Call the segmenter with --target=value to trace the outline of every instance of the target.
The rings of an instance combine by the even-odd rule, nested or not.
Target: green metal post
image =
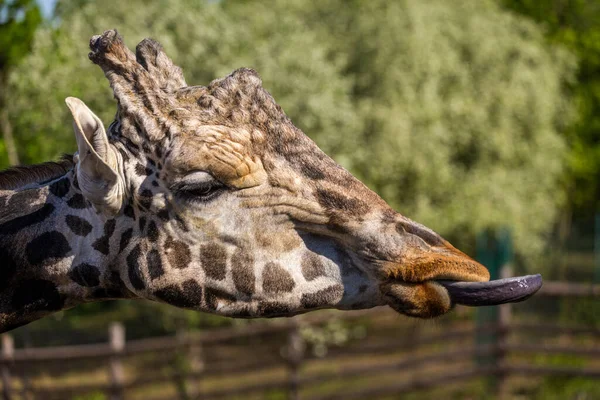
[[[481,232],[477,237],[477,252],[476,256],[477,260],[488,268],[492,280],[501,278],[500,274],[503,267],[512,263],[513,259],[513,248],[510,230],[506,228],[498,230],[494,233],[490,231]],[[479,307],[476,311],[476,322],[478,329],[492,325],[501,327],[501,315],[499,307]],[[503,337],[501,333],[478,333],[476,339],[477,346],[496,346]],[[498,366],[501,355],[497,354],[493,354],[489,356],[478,357],[476,361],[479,366],[486,367]],[[502,385],[502,381],[501,377],[491,376],[488,381],[490,388],[490,393],[497,393]]]
[[[595,221],[594,238],[595,236],[594,245],[595,268],[594,277],[594,283],[600,283],[600,212],[595,217]]]
[[[499,278],[499,269],[497,253],[498,251],[498,242],[492,232],[488,231],[483,231],[478,235],[476,244],[477,248],[477,252],[476,257],[479,262],[488,268],[492,280]],[[495,307],[478,307],[476,310],[476,324],[478,329],[494,324],[498,319],[498,309]],[[492,345],[496,340],[496,335],[488,333],[477,333],[476,342],[479,346]],[[494,364],[495,360],[493,356],[477,357],[478,366],[489,366]]]

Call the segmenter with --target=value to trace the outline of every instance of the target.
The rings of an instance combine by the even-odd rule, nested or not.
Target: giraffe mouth
[[[443,280],[437,280],[435,281],[447,290],[453,304],[458,304],[470,306],[487,306],[524,301],[535,294],[542,286],[542,278],[540,274],[531,275],[494,280],[485,282],[474,282]]]
[[[523,301],[535,294],[542,287],[542,277],[538,274],[489,281],[489,271],[481,264],[455,249],[450,247],[451,251],[443,253],[420,253],[418,257],[406,258],[400,268],[398,264],[386,263],[384,269],[389,285],[403,287],[397,292],[412,290],[417,293],[416,287],[422,287],[422,296],[432,298],[430,305],[435,305],[422,314],[428,317],[441,314],[438,310],[434,309],[438,305],[433,299],[438,299],[440,304],[452,305],[459,304],[469,306],[489,306]],[[419,312],[427,307],[416,308]],[[415,315],[420,316],[417,312],[410,311]],[[412,286],[416,289],[406,289]]]

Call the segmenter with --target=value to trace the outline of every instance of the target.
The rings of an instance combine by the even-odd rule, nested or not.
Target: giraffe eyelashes
[[[228,187],[205,172],[197,172],[189,175],[185,180],[174,183],[170,188],[175,195],[185,201],[206,203],[214,199],[222,194],[229,189]]]
[[[227,190],[227,187],[218,181],[214,181],[212,182],[191,184],[183,183],[181,185],[173,185],[176,187],[172,187],[172,190],[177,196],[186,201],[196,202],[200,202],[204,203],[213,200]]]

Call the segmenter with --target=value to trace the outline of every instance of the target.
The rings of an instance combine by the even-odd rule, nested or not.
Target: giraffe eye
[[[206,172],[197,172],[190,175],[183,180],[175,183],[170,187],[174,194],[184,200],[194,202],[202,202],[202,203],[210,201],[217,197],[229,188]]]

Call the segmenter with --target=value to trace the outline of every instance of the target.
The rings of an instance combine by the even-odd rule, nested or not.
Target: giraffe
[[[347,310],[386,305],[407,316],[431,318],[448,312],[454,304],[440,280],[483,282],[490,279],[486,268],[458,250],[433,231],[399,214],[377,195],[321,151],[304,133],[297,129],[265,89],[257,72],[244,67],[205,86],[188,86],[181,71],[152,38],[138,43],[135,54],[127,48],[115,29],[91,38],[89,58],[102,69],[117,99],[117,113],[107,132],[101,120],[79,99],[71,97],[65,101],[72,114],[78,152],[59,161],[0,172],[0,260],[0,331],[6,331],[81,303],[114,299],[148,299],[180,307],[232,317],[284,317],[324,308]]]

